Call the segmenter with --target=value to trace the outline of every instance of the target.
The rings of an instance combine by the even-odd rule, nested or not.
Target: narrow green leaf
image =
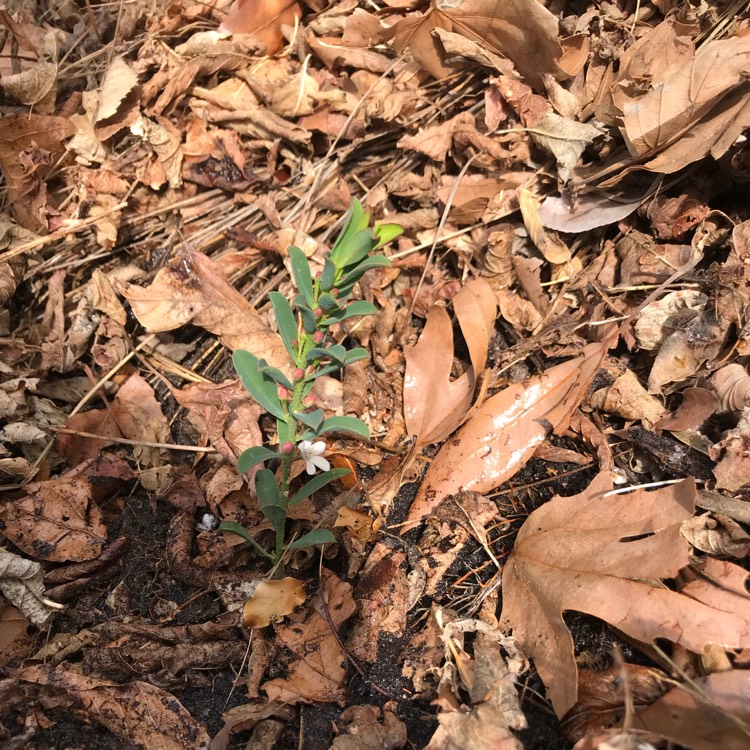
[[[323,529],[317,529],[306,534],[294,541],[289,547],[290,550],[296,550],[318,545],[326,544],[335,542],[335,538],[329,530]]]
[[[343,367],[343,364],[337,362],[333,362],[333,363],[323,366],[316,370],[315,376],[316,378],[339,370]]]
[[[236,350],[233,354],[233,364],[245,388],[255,401],[275,417],[285,420],[286,416],[277,394],[277,386],[275,382],[261,371],[259,360],[252,353],[242,350]]]
[[[316,476],[305,484],[290,500],[290,506],[297,504],[311,495],[318,490],[337,479],[352,472],[347,468],[335,468],[327,471]]]
[[[354,317],[370,315],[377,313],[377,309],[369,302],[362,300],[357,300],[347,305],[347,307],[338,312],[333,312],[325,323],[328,325],[334,322],[340,322]]]
[[[338,269],[343,269],[359,263],[372,251],[376,244],[376,239],[371,229],[365,228],[355,234],[350,238],[340,248],[335,258],[332,252],[332,257]]]
[[[275,382],[285,387],[290,390],[293,390],[294,386],[290,379],[286,375],[276,368],[269,365],[266,365],[259,368],[261,372],[271,378]]]
[[[337,271],[336,266],[328,255],[325,258],[324,267],[321,276],[320,282],[321,288],[325,291],[329,291],[333,287]]]
[[[330,254],[332,260],[337,267],[341,267],[345,264],[339,262],[339,255],[343,249],[350,243],[355,235],[367,227],[369,223],[369,212],[364,211],[363,207],[357,199],[353,199],[345,218],[343,228],[334,244]]]
[[[336,416],[325,419],[318,432],[318,435],[322,435],[327,432],[334,431],[341,431],[354,433],[366,439],[370,438],[369,427],[363,422],[355,417],[345,416]]]
[[[290,427],[285,420],[277,419],[277,435],[279,443],[279,446],[283,446],[287,442],[295,443],[295,427]]]
[[[334,311],[340,309],[339,301],[332,295],[328,293],[323,293],[319,296],[318,301],[319,305],[322,310],[327,312]]]
[[[378,240],[378,244],[374,248],[378,248],[383,246],[402,234],[404,230],[402,227],[396,224],[376,224],[373,229],[375,235]]]
[[[366,349],[359,347],[353,349],[346,353],[344,363],[345,366],[361,360],[368,359],[370,355]]]
[[[368,270],[380,267],[390,267],[391,263],[389,259],[383,255],[375,255],[367,258],[346,272],[344,276],[338,281],[338,288],[340,289],[359,280]]]
[[[298,306],[298,310],[302,316],[303,326],[306,333],[311,334],[316,330],[318,322],[311,308],[304,305]]]
[[[312,307],[314,302],[313,291],[313,285],[309,263],[307,258],[301,249],[295,246],[288,247],[288,252],[296,285],[308,306]]]
[[[259,553],[270,560],[274,560],[274,557],[260,546],[256,540],[244,527],[237,523],[232,521],[224,521],[219,527],[219,531],[235,534],[251,544],[255,549]]]
[[[292,343],[298,336],[297,322],[288,300],[286,297],[278,292],[271,292],[269,295],[275,314],[279,331],[285,346],[293,360],[296,356],[296,349]]]
[[[282,529],[286,521],[287,514],[283,498],[273,472],[267,469],[261,469],[256,476],[256,492],[258,496],[260,509],[276,531]]]
[[[237,470],[241,475],[263,461],[281,458],[279,454],[274,451],[262,446],[256,446],[242,452],[238,459]]]
[[[318,430],[323,422],[324,418],[324,413],[322,409],[317,409],[313,411],[305,413],[293,413],[293,416],[300,422],[314,431]]]
[[[335,344],[327,348],[316,347],[308,351],[307,358],[308,362],[311,362],[317,359],[330,359],[343,364],[347,353],[346,349],[343,345]]]

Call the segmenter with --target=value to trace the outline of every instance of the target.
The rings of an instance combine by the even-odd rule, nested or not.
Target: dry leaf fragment
[[[470,353],[472,368],[454,380],[450,379],[453,362],[453,335],[450,317],[443,307],[434,306],[430,309],[425,327],[416,345],[405,350],[406,366],[404,382],[404,413],[408,435],[417,435],[419,445],[440,441],[456,429],[464,419],[470,407],[477,380],[485,368],[489,341],[493,333],[496,310],[494,296],[488,283],[484,279],[478,278],[467,283],[453,299],[454,309]]]
[[[291,613],[294,609],[305,601],[306,597],[304,582],[289,577],[277,580],[259,581],[251,599],[246,602],[243,609],[243,624],[247,629],[263,628]]]
[[[740,411],[746,407],[750,406],[750,376],[742,365],[734,363],[725,366],[716,371],[711,378],[711,383],[720,401],[721,411]]]
[[[94,123],[98,124],[116,115],[122,103],[138,84],[138,78],[136,73],[120,55],[115,55],[105,73],[99,92],[99,104]]]
[[[44,572],[40,564],[5,550],[0,550],[0,590],[7,600],[16,607],[36,626],[41,627],[47,620],[54,610],[42,601],[44,594]]]
[[[750,552],[750,537],[736,521],[724,515],[707,513],[692,518],[683,523],[681,532],[690,543],[698,549],[716,556],[729,556],[741,559],[747,556]]]
[[[556,231],[571,233],[578,233],[599,227],[617,223],[628,216],[640,206],[642,199],[632,201],[618,200],[603,194],[590,194],[579,197],[576,201],[575,206],[564,196],[548,196],[542,203],[539,209],[539,217],[543,226]]]
[[[166,267],[160,270],[151,284],[144,288],[124,284],[124,293],[140,323],[150,332],[168,331],[189,323],[203,327],[220,337],[223,343],[230,349],[246,349],[275,367],[286,369],[289,365],[289,357],[278,334],[268,328],[254,309],[229,283],[216,267],[215,263],[204,254],[185,250]]]
[[[208,750],[210,738],[204,729],[171,693],[141,681],[120,685],[57,667],[40,665],[26,668],[19,674],[19,678],[26,682],[53,687],[65,691],[91,718],[106,727],[124,742],[145,747],[157,747],[161,750]]]
[[[421,66],[435,78],[442,78],[454,70],[444,62],[444,49],[432,32],[438,28],[458,33],[510,59],[518,70],[534,85],[542,87],[542,74],[549,73],[557,76],[564,75],[556,63],[562,52],[558,39],[558,22],[554,15],[535,0],[465,0],[452,8],[447,4],[444,10],[436,1],[428,12],[420,16],[411,16],[400,21],[386,33],[385,38],[393,38],[394,47],[400,55],[407,46]]]
[[[750,645],[750,620],[745,612],[737,609],[739,597],[725,580],[721,587],[711,584],[693,588],[695,581],[682,593],[648,585],[644,580],[675,577],[689,562],[689,546],[680,533],[682,522],[693,515],[696,488],[692,479],[650,493],[642,490],[619,496],[603,497],[613,486],[609,472],[601,472],[584,492],[571,498],[556,497],[530,515],[518,535],[514,550],[504,570],[502,625],[511,629],[523,652],[533,659],[559,717],[565,714],[577,699],[577,681],[573,642],[561,615],[569,609],[599,617],[635,639],[647,643],[663,637],[700,654],[710,643],[738,649]]]
[[[341,715],[341,728],[347,733],[339,735],[335,738],[329,750],[401,750],[407,743],[407,726],[389,710],[367,705],[354,705],[346,709]]]
[[[524,383],[514,384],[487,400],[453,438],[444,444],[428,469],[408,514],[405,528],[411,528],[436,507],[444,496],[463,490],[486,492],[498,486],[514,475],[531,457],[550,431],[565,429],[570,416],[598,371],[608,347],[603,344],[592,344],[585,348],[582,355],[554,367]]]
[[[280,29],[284,25],[293,26],[301,16],[300,6],[297,0],[235,0],[228,14],[220,26],[218,31],[228,34],[252,34],[262,41],[265,46],[268,55],[274,55],[281,47],[283,43],[283,36]]]

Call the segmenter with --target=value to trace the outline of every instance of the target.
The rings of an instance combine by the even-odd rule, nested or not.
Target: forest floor
[[[151,1],[11,0],[0,14],[0,171],[4,180],[0,251],[0,748],[302,749],[307,750],[526,750],[687,747],[699,750],[750,748],[750,373],[750,147],[750,16],[745,2],[469,0],[431,5],[421,0],[343,0]],[[391,264],[367,272],[353,292],[377,312],[330,329],[337,343],[365,348],[370,356],[314,383],[312,401],[327,416],[357,416],[369,425],[368,441],[340,433],[326,438],[326,460],[352,472],[293,507],[288,533],[331,528],[336,543],[287,552],[282,579],[252,545],[217,528],[222,521],[242,523],[267,551],[272,541],[251,477],[237,474],[237,458],[251,446],[273,445],[276,421],[244,390],[231,363],[233,350],[285,358],[268,293],[295,297],[288,247],[300,247],[314,272],[319,270],[355,198],[377,222],[398,224],[404,232],[382,249]]]

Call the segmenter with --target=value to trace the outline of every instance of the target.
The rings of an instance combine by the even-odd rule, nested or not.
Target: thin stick
[[[217,453],[216,449],[205,446],[196,446],[154,442],[128,439],[102,435],[94,433],[58,427],[50,426],[51,430],[57,433],[80,436],[81,437],[128,445],[155,448],[159,448],[189,452],[208,453]]]

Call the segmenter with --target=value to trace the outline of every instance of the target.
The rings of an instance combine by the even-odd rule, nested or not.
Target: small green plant
[[[402,230],[396,225],[369,226],[369,215],[355,199],[346,216],[343,229],[325,259],[323,271],[313,278],[306,256],[297,246],[288,248],[297,293],[291,304],[281,293],[272,292],[270,296],[280,335],[293,363],[291,377],[249,352],[238,350],[233,355],[234,366],[248,392],[268,412],[276,418],[278,448],[259,446],[244,451],[238,459],[238,471],[243,474],[261,462],[276,460],[280,463],[278,473],[264,467],[256,473],[255,486],[261,510],[275,532],[275,549],[269,553],[242,525],[225,521],[219,529],[237,534],[247,541],[262,555],[280,566],[286,552],[335,541],[328,529],[315,529],[287,544],[286,525],[289,509],[350,470],[334,467],[323,457],[326,445],[320,438],[328,432],[347,432],[369,439],[369,429],[362,420],[347,416],[326,418],[322,409],[310,409],[310,392],[317,378],[337,371],[370,355],[362,348],[346,349],[342,344],[328,343],[328,329],[333,325],[352,318],[376,313],[374,306],[364,300],[348,300],[356,284],[368,270],[391,265],[385,256],[371,253],[398,236]],[[290,488],[291,469],[294,459],[304,459],[307,475],[314,475],[317,469],[323,470],[294,492]]]

